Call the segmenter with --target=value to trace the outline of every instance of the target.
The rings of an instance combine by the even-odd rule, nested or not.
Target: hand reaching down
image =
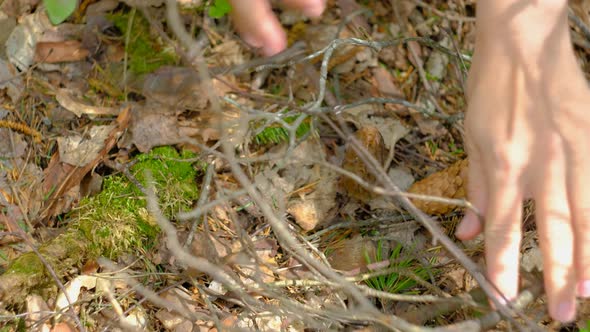
[[[543,257],[545,284],[551,316],[560,321],[572,321],[575,317],[576,296],[590,297],[590,90],[576,61],[569,36],[567,20],[567,0],[541,0],[527,4],[516,0],[497,0],[478,4],[476,52],[470,72],[468,98],[469,104],[465,121],[467,146],[470,159],[469,198],[485,217],[485,225],[481,225],[474,213],[468,213],[457,231],[457,236],[464,239],[472,238],[483,229],[485,237],[485,250],[489,277],[508,300],[514,299],[517,295],[521,230],[521,214],[523,198],[535,198],[537,230]]]

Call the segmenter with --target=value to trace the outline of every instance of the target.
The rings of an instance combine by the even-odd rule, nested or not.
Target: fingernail
[[[590,297],[590,280],[584,280],[586,281],[581,281],[578,285],[578,296],[583,297],[585,298]]]
[[[575,303],[573,302],[563,302],[558,305],[556,310],[555,312],[554,319],[558,320],[561,322],[569,322],[573,320],[575,315]]]

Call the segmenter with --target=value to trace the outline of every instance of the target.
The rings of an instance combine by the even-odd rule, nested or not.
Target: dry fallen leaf
[[[0,144],[0,210],[3,211],[1,220],[6,226],[8,230],[16,232],[21,232],[21,228],[17,225],[17,221],[30,220],[36,220],[43,200],[42,190],[39,190],[43,177],[43,173],[40,167],[27,158],[29,149],[26,142],[21,134],[15,133],[6,128],[0,128],[0,142],[12,142],[8,144]]]
[[[174,304],[178,307],[183,307],[191,312],[198,312],[200,309],[200,303],[194,300],[189,293],[187,293],[185,289],[177,288],[172,288],[165,291],[161,293],[160,297],[164,300]]]
[[[104,107],[87,105],[77,100],[73,95],[72,91],[63,88],[56,91],[56,99],[61,106],[65,109],[73,113],[78,117],[80,117],[84,114],[91,115],[117,115],[121,112],[119,108]]]
[[[397,141],[406,135],[409,131],[396,117],[387,116],[387,112],[377,106],[368,104],[364,104],[356,107],[346,109],[342,114],[342,119],[349,123],[354,124],[356,128],[369,127],[374,127],[378,129],[382,137],[383,137],[385,149],[390,152],[395,148]]]
[[[337,0],[337,7],[342,11],[341,13],[342,17],[353,17],[350,24],[354,27],[352,28],[363,33],[368,33],[372,30],[370,26],[365,15],[360,15],[356,14],[365,9],[354,0]]]
[[[67,41],[53,42],[37,42],[34,57],[34,62],[49,63],[70,62],[83,60],[89,55],[89,51],[83,47],[79,41],[73,40],[65,40]]]
[[[4,12],[10,16],[15,17],[19,17],[27,13],[31,12],[33,8],[37,7],[41,0],[7,0],[2,2],[0,5],[0,9]]]
[[[0,89],[5,89],[8,95],[13,103],[19,100],[24,90],[24,87],[22,77],[18,75],[16,68],[8,62],[6,60],[0,59]]]
[[[271,200],[278,200],[278,205],[282,208],[286,202],[288,212],[293,216],[297,224],[305,230],[311,230],[322,224],[328,223],[333,218],[337,204],[336,198],[338,189],[337,180],[337,174],[332,170],[318,166],[316,162],[326,160],[323,144],[319,140],[310,138],[298,145],[289,155],[289,159],[273,161],[269,167],[275,167],[267,169],[256,177],[258,185],[263,185],[269,189],[261,191]],[[286,161],[287,164],[280,171],[276,169],[275,164]],[[281,146],[280,150],[286,151],[286,146]]]
[[[176,313],[177,312],[172,312],[166,309],[161,309],[155,313],[155,317],[159,320],[167,331],[175,331],[178,327],[183,326],[187,322],[189,323],[187,331],[190,331],[192,327],[192,323],[180,314]]]
[[[88,172],[92,170],[115,145],[121,135],[128,127],[130,112],[127,107],[119,115],[116,121],[117,125],[103,142],[103,147],[95,156],[95,158],[81,167],[75,167],[67,163],[62,162],[59,153],[55,153],[52,157],[47,167],[44,171],[43,188],[40,192],[48,195],[47,199],[43,201],[45,205],[41,215],[42,219],[57,214],[63,213],[61,202],[64,195],[73,188],[80,185],[82,180]]]
[[[404,98],[403,94],[399,88],[394,84],[395,79],[389,70],[381,66],[379,66],[372,69],[373,77],[376,84],[377,89],[381,95],[385,97],[398,98]]]
[[[438,197],[459,199],[466,198],[467,172],[468,160],[464,159],[457,162],[445,169],[430,175],[422,180],[415,183],[409,188],[408,192],[411,193]],[[428,214],[444,214],[453,210],[455,206],[438,202],[414,199],[412,201],[416,207]]]
[[[59,155],[62,162],[78,167],[82,167],[86,165],[96,158],[104,147],[104,143],[112,131],[118,127],[115,125],[107,125],[103,126],[94,126],[84,135],[76,134],[66,137],[62,136],[57,138]]]
[[[338,190],[337,175],[334,171],[322,167],[316,166],[311,169],[313,174],[308,183],[300,188],[299,195],[296,190],[289,203],[287,211],[294,217],[298,225],[307,231],[311,230],[323,224],[330,222],[336,212],[335,209],[338,204],[336,198]],[[307,193],[303,193],[306,189],[311,190]]]
[[[330,264],[336,270],[348,272],[353,275],[361,272],[366,269],[368,262],[367,258],[374,259],[377,248],[376,244],[372,239],[365,238],[361,235],[357,235],[349,239],[346,239],[337,244],[338,247],[327,257]]]
[[[33,294],[26,296],[27,320],[27,328],[38,331],[49,331],[50,327],[49,323],[42,324],[41,328],[36,325],[40,322],[46,322],[50,316],[50,312],[48,304],[45,301],[40,295]]]
[[[376,127],[371,127],[367,126],[359,129],[354,136],[362,148],[366,150],[376,160],[379,165],[382,165],[385,158],[385,149],[383,139],[379,131]],[[376,178],[367,165],[365,157],[360,156],[350,142],[346,148],[345,156],[342,167],[346,170],[355,174],[370,185],[374,185]],[[357,181],[346,176],[342,176],[340,182],[341,188],[351,197],[365,203],[369,203],[376,195],[362,187]]]
[[[136,107],[132,110],[131,120],[128,132],[120,145],[125,146],[129,146],[133,144],[137,147],[139,151],[143,153],[149,151],[155,146],[174,145],[189,137],[181,135],[176,113],[173,109],[162,107]]]
[[[78,330],[70,324],[66,322],[59,322],[58,324],[57,322],[51,330],[51,332],[77,332]]]
[[[66,312],[70,304],[69,300],[70,301],[75,302],[78,300],[82,288],[89,290],[91,290],[95,288],[97,284],[97,276],[81,275],[73,279],[68,282],[65,286],[65,292],[60,292],[56,300],[55,306],[55,310],[59,312]]]
[[[23,17],[19,21],[19,23],[10,35],[6,43],[6,54],[10,62],[12,63],[21,70],[27,70],[33,62],[35,53],[35,48],[37,43],[40,39],[45,31],[51,29],[53,26],[49,20],[44,10],[39,10],[34,13]]]

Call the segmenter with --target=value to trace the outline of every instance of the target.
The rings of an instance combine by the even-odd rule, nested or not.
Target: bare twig
[[[570,20],[575,26],[579,28],[582,33],[587,40],[590,41],[590,28],[583,22],[581,18],[576,15],[571,8],[568,8],[568,16]]]
[[[207,165],[206,173],[204,178],[203,183],[197,204],[197,207],[200,207],[204,205],[209,195],[210,187],[213,176],[215,170],[215,166],[214,162]],[[192,224],[187,237],[186,241],[184,246],[186,250],[191,244],[195,233],[199,223],[200,219],[195,218]],[[205,223],[207,216],[207,210],[204,210],[202,219]]]

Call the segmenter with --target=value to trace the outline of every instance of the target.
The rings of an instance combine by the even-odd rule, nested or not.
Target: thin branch
[[[210,187],[213,176],[215,169],[215,163],[211,161],[207,166],[206,172],[201,190],[197,204],[197,208],[202,207],[205,203],[209,195]],[[187,238],[184,245],[185,249],[186,249],[190,246],[192,242],[198,226],[200,219],[195,217],[194,220],[189,231]],[[206,209],[204,209],[202,215],[203,224],[205,222],[208,214]]]
[[[590,41],[590,28],[583,22],[581,18],[577,16],[571,8],[568,8],[568,17],[570,20],[575,26],[579,28],[582,33],[587,40]]]

